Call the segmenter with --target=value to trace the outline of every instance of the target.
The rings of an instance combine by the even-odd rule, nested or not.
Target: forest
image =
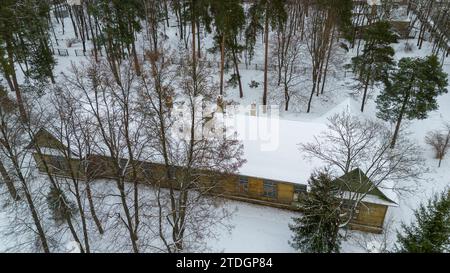
[[[0,252],[161,252],[166,253],[240,251],[261,252],[449,252],[450,236],[449,162],[446,155],[450,147],[450,98],[448,93],[450,66],[450,0],[79,0],[0,0]],[[231,174],[264,178],[263,197],[272,197],[269,179],[304,184],[308,191],[294,196],[298,210],[286,211],[224,196],[224,182]],[[351,223],[376,189],[384,193],[395,206],[387,210],[382,234],[370,234],[350,229]],[[248,123],[220,126],[236,116],[255,116],[278,127],[270,128],[271,141],[276,139],[278,146],[268,152],[246,134]],[[362,185],[356,190],[336,186],[335,179],[359,169],[371,182],[371,186]],[[248,192],[249,182],[238,178],[238,191]],[[277,215],[279,224],[269,223],[272,215]],[[251,236],[254,229],[267,224],[266,228]],[[274,244],[260,245],[257,241],[266,239]],[[292,121],[307,125],[289,127]],[[258,141],[268,141],[259,135]]]

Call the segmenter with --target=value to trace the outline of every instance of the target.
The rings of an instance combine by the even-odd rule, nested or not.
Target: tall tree
[[[312,174],[308,182],[311,191],[302,196],[300,203],[303,213],[302,217],[294,218],[294,224],[289,227],[294,233],[291,244],[294,248],[304,252],[321,253],[328,253],[339,252],[341,236],[339,233],[341,208],[340,210],[340,202],[336,197],[338,190],[329,173],[325,170]]]
[[[273,45],[273,50],[271,56],[271,61],[277,64],[277,70],[272,73],[277,76],[276,85],[274,80],[272,87],[280,90],[269,95],[270,98],[275,97],[276,101],[281,101],[282,107],[288,112],[291,100],[298,99],[293,103],[294,107],[298,104],[299,96],[298,97],[299,90],[298,86],[302,81],[302,74],[298,71],[301,64],[303,47],[302,35],[303,31],[301,29],[304,20],[306,8],[304,8],[304,3],[287,3],[288,11],[288,15],[286,21],[277,29],[275,37],[270,41]]]
[[[363,35],[363,39],[365,42],[363,53],[356,57],[352,58],[352,63],[353,69],[356,74],[359,83],[358,88],[363,90],[363,96],[361,106],[361,112],[363,112],[368,94],[369,86],[373,86],[377,82],[383,81],[387,78],[395,63],[393,57],[395,52],[390,43],[397,43],[397,37],[390,29],[390,23],[386,21],[380,21],[368,26]]]
[[[140,72],[139,58],[137,54],[135,34],[141,30],[141,20],[145,19],[145,10],[142,1],[138,0],[123,1],[115,0],[113,1],[99,0],[92,2],[90,8],[97,24],[101,31],[97,37],[97,43],[105,46],[108,61],[113,70],[115,79],[119,82],[120,74],[119,70],[121,62],[127,55],[132,56],[135,71],[139,76]]]
[[[216,44],[220,45],[221,58],[220,67],[220,86],[219,88],[221,96],[223,94],[224,82],[224,65],[226,52],[230,52],[231,57],[234,64],[238,82],[239,83],[240,97],[243,98],[243,93],[238,64],[239,64],[238,55],[242,50],[242,46],[238,42],[237,36],[243,28],[245,23],[245,16],[241,1],[237,0],[224,1],[214,0],[211,5],[211,12],[212,12],[216,29]]]
[[[47,1],[27,0],[14,1],[12,0],[5,0],[0,6],[0,70],[7,82],[12,92],[15,92],[18,106],[22,119],[27,120],[20,84],[17,76],[18,68],[22,69],[27,78],[41,81],[49,78],[54,82],[52,71],[55,64],[49,45],[48,21],[47,17],[49,10],[49,5]],[[21,68],[23,64],[26,68]]]
[[[213,212],[212,206],[216,201],[214,197],[220,188],[223,180],[222,174],[235,172],[242,164],[242,147],[238,141],[223,138],[223,135],[206,135],[202,128],[207,127],[205,114],[202,110],[202,105],[213,102],[217,94],[217,88],[209,70],[203,61],[196,66],[197,71],[192,71],[191,59],[186,55],[184,65],[176,68],[178,76],[173,74],[173,66],[162,58],[162,53],[153,53],[148,55],[151,65],[147,75],[142,77],[140,88],[142,100],[140,108],[145,119],[143,127],[147,135],[153,136],[149,144],[154,152],[162,157],[161,172],[151,172],[146,179],[151,184],[156,186],[155,194],[158,210],[158,216],[159,236],[168,252],[182,252],[191,250],[194,244],[200,244],[204,239],[206,235],[212,233],[211,228],[219,223],[223,224],[221,213]],[[178,89],[173,88],[173,83],[177,83]],[[178,107],[172,107],[176,103]]]
[[[3,162],[5,162],[1,157],[0,159],[0,174],[2,178],[2,183],[4,183],[5,184],[12,199],[16,201],[20,199],[20,195],[18,193],[13,179],[5,166]],[[0,84],[0,114],[14,112],[17,108],[17,104],[9,98],[5,89]]]
[[[18,190],[23,194],[28,213],[34,224],[26,223],[27,228],[31,229],[34,236],[38,237],[40,249],[47,253],[51,251],[50,241],[44,224],[42,211],[40,211],[39,200],[42,196],[40,194],[43,189],[41,185],[37,186],[34,182],[36,180],[29,168],[30,160],[29,146],[30,142],[29,134],[25,133],[31,127],[29,122],[31,118],[30,112],[37,110],[33,116],[33,124],[38,124],[42,125],[41,120],[43,111],[34,105],[26,104],[24,108],[30,111],[25,113],[29,117],[24,121],[18,109],[11,103],[7,112],[5,107],[0,107],[0,150],[2,157],[11,168],[11,173],[19,185]],[[17,221],[15,225],[17,228]]]
[[[306,44],[311,60],[311,70],[312,86],[306,111],[308,114],[311,110],[314,93],[317,96],[324,91],[329,62],[335,38],[338,35],[348,40],[349,29],[351,24],[352,6],[352,1],[346,0],[335,0],[329,1],[323,0],[315,1],[309,2],[308,11],[305,21],[306,26],[305,28]]]
[[[287,15],[285,8],[285,0],[256,0],[249,9],[250,22],[246,30],[246,43],[251,55],[253,55],[253,50],[256,38],[260,30],[264,30],[264,82],[262,104],[267,105],[268,74],[269,48],[269,35],[270,27],[274,29],[283,24],[286,19]]]
[[[378,112],[377,116],[386,121],[396,122],[395,130],[390,147],[394,147],[400,130],[400,126],[403,118],[411,119],[425,119],[430,111],[438,109],[438,104],[436,100],[437,96],[447,92],[446,86],[448,85],[447,75],[443,70],[436,56],[432,55],[425,58],[404,58],[399,61],[398,69],[394,72],[383,91],[376,99]]]
[[[136,114],[134,105],[139,98],[135,96],[137,92],[136,81],[136,72],[133,67],[133,62],[130,60],[122,63],[119,81],[114,80],[112,67],[104,59],[98,63],[93,62],[84,67],[72,65],[73,74],[65,78],[69,90],[79,90],[81,97],[86,103],[85,113],[92,118],[95,128],[91,133],[97,141],[101,141],[102,145],[95,145],[94,154],[109,158],[106,163],[109,168],[103,168],[103,171],[110,170],[115,182],[118,193],[120,208],[117,214],[117,222],[124,226],[128,235],[132,249],[136,253],[140,251],[139,239],[140,217],[139,191],[137,174],[141,164],[142,149],[147,141],[143,140],[141,116]],[[99,159],[91,164],[106,164]],[[129,191],[127,181],[132,181]]]

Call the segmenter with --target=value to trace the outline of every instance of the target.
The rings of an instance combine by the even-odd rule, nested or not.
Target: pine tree
[[[394,49],[389,45],[392,43],[397,43],[397,36],[390,30],[390,23],[385,21],[380,21],[368,26],[363,35],[363,39],[365,42],[363,53],[356,57],[352,58],[352,66],[357,75],[357,79],[360,84],[360,88],[363,89],[363,97],[361,107],[361,112],[363,112],[367,97],[368,88],[378,82],[384,81],[388,76],[388,74],[395,64],[393,57],[395,53]]]
[[[435,253],[450,252],[450,193],[447,191],[439,195],[435,195],[427,204],[421,204],[419,208],[415,211],[415,221],[409,225],[402,224],[402,232],[397,233],[398,244],[396,246],[396,251],[399,252],[426,253]]]
[[[141,20],[145,19],[145,10],[142,1],[138,0],[121,1],[119,0],[99,0],[91,3],[89,9],[95,19],[97,27],[101,28],[96,43],[105,47],[108,61],[114,73],[117,82],[119,82],[119,67],[121,60],[126,58],[126,55],[132,56],[136,73],[140,74],[140,67],[136,49],[135,33],[140,32],[142,28],[141,24]]]
[[[262,29],[264,32],[264,78],[263,105],[267,105],[268,69],[269,36],[269,28],[274,29],[283,24],[287,17],[284,0],[256,0],[249,9],[248,15],[250,19],[245,32],[247,49],[251,57],[253,55],[254,45],[256,41],[256,37]]]
[[[353,26],[352,27],[353,5],[354,1],[350,0],[317,0],[317,7],[321,9],[325,9],[329,11],[334,24],[336,25],[340,32],[342,38],[346,40],[350,40]]]
[[[386,87],[383,91],[377,98],[378,117],[386,121],[396,122],[396,126],[391,145],[393,148],[395,145],[403,118],[410,120],[415,119],[425,119],[429,111],[437,110],[438,104],[436,100],[437,96],[447,92],[446,87],[448,83],[447,79],[447,75],[442,69],[436,56],[432,55],[425,58],[404,58],[399,61],[398,69],[393,74],[390,80],[386,81]]]
[[[300,206],[304,216],[294,219],[295,224],[289,226],[294,233],[293,239],[290,243],[294,248],[303,252],[322,253],[328,253],[339,252],[341,236],[339,233],[340,219],[340,203],[336,196],[338,190],[329,173],[325,170],[317,173],[312,174],[308,182],[310,188],[310,192],[302,197]]]
[[[211,3],[211,12],[212,12],[216,28],[216,44],[220,45],[221,59],[220,93],[223,94],[223,89],[224,83],[223,79],[224,73],[225,54],[230,55],[235,67],[237,79],[239,83],[240,93],[241,99],[243,96],[242,86],[240,78],[238,63],[239,62],[237,54],[241,52],[243,48],[238,42],[237,36],[243,29],[245,22],[244,10],[242,6],[241,1],[237,0],[222,1],[220,0],[213,0]]]
[[[77,211],[75,205],[70,201],[68,199],[65,194],[61,189],[51,186],[46,198],[48,206],[52,215],[53,220],[59,223],[63,222],[68,218],[72,218]]]
[[[16,70],[20,67],[23,71],[27,79],[31,79],[39,81],[46,81],[49,77],[54,83],[53,72],[55,62],[50,49],[47,16],[49,12],[49,4],[47,1],[29,0],[4,0],[0,5],[0,71],[7,82],[12,92],[15,92],[19,110],[23,120],[27,120],[27,115],[23,103],[21,87],[18,79]],[[19,63],[22,66],[15,66]]]

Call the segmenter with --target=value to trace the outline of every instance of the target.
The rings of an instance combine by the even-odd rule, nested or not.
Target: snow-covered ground
[[[350,105],[359,103],[358,98],[351,97],[353,82],[349,74],[345,78],[338,72],[336,76],[329,76],[326,91],[326,96],[313,99],[312,113],[308,114],[303,111],[279,112],[283,126],[279,127],[279,145],[274,150],[263,152],[258,142],[246,141],[244,149],[247,155],[261,155],[251,159],[251,163],[241,169],[245,174],[295,182],[306,180],[314,165],[307,164],[298,150],[292,148],[292,143],[304,143],[325,128],[326,118],[333,114],[341,111]],[[429,146],[425,144],[424,137],[428,131],[441,128],[444,122],[450,122],[450,93],[438,97],[439,109],[429,114],[428,119],[411,121],[408,128],[411,132],[411,136],[422,149],[425,157],[424,165],[430,170],[424,175],[424,180],[411,194],[400,197],[399,207],[390,208],[387,218],[387,234],[377,236],[364,234],[359,232],[350,232],[349,240],[343,243],[342,252],[355,252],[366,251],[361,244],[375,245],[387,237],[391,243],[395,241],[395,231],[402,222],[411,222],[413,210],[421,203],[425,201],[435,193],[440,192],[450,185],[450,158],[444,159],[439,169]],[[298,213],[262,206],[233,201],[227,201],[225,205],[234,212],[229,222],[234,228],[230,231],[218,229],[220,236],[207,242],[213,251],[238,252],[291,252],[295,251],[288,243],[292,235],[288,225]],[[260,103],[262,96],[262,84],[257,88],[249,88],[249,83],[254,80],[262,83],[263,71],[242,69],[241,74],[244,91],[244,99],[238,98],[238,88],[226,87],[226,99],[244,105],[249,105],[254,102]],[[421,50],[415,48],[415,41],[408,41],[413,47],[413,51],[405,52],[405,40],[393,46],[396,50],[396,59],[428,55],[431,51],[430,45],[426,42]],[[87,58],[75,56],[73,49],[81,49],[79,42],[69,49],[70,57],[57,57],[58,62],[55,72],[58,81],[58,74],[68,72],[71,62],[78,63]],[[3,240],[2,236],[7,236],[8,216],[9,210],[0,209],[0,252],[10,249],[12,240]],[[61,40],[59,48],[66,48],[65,40],[74,36],[69,24],[66,24],[66,32],[64,36],[59,29],[56,33]],[[363,117],[375,118],[376,106],[372,98],[367,104]],[[173,48],[177,48],[178,41],[174,34],[177,28],[169,28],[169,42]],[[262,43],[257,43],[255,50],[255,63],[262,63]],[[450,74],[450,58],[445,58],[443,69]],[[203,51],[212,44],[209,36],[203,43]],[[351,52],[342,58],[342,66],[355,53]],[[207,58],[218,60],[218,55],[209,54]],[[291,172],[298,167],[298,173]],[[309,87],[305,87],[305,92],[308,93]],[[371,96],[376,97],[376,90]],[[231,76],[227,73],[226,80]],[[2,186],[1,191],[6,191]],[[360,115],[359,111],[354,113]]]

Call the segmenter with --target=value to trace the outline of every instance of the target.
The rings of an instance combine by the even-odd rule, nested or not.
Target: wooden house
[[[226,198],[236,200],[285,209],[300,211],[299,197],[307,192],[307,181],[290,182],[262,176],[260,177],[241,174],[228,174],[223,176],[215,193]],[[42,157],[34,152],[34,158],[40,171],[46,173],[43,160],[52,173],[62,176],[70,176],[69,171],[73,173],[79,173],[81,178],[86,175],[91,175],[91,179],[104,178],[114,178],[115,174],[111,165],[112,161],[107,156],[91,155],[81,163],[74,153],[70,161],[60,153],[63,149],[67,155],[67,148],[46,130],[40,130],[33,141],[41,147]],[[395,202],[390,199],[359,170],[359,168],[335,180],[336,184],[343,192],[356,193],[364,195],[359,203],[349,226],[350,228],[368,232],[382,233],[386,212],[390,206],[396,206]],[[161,173],[164,167],[160,164],[149,162],[138,162],[142,169],[138,176],[138,180],[146,177],[146,173]],[[84,166],[88,162],[89,166],[82,172],[80,168]]]
[[[385,218],[389,207],[392,206],[396,206],[396,203],[388,197],[358,168],[338,178],[334,181],[340,192],[343,192],[343,198],[347,197],[350,204],[348,205],[353,205],[356,201],[357,205],[351,222],[350,223],[350,228],[359,230],[380,233],[383,228]]]

